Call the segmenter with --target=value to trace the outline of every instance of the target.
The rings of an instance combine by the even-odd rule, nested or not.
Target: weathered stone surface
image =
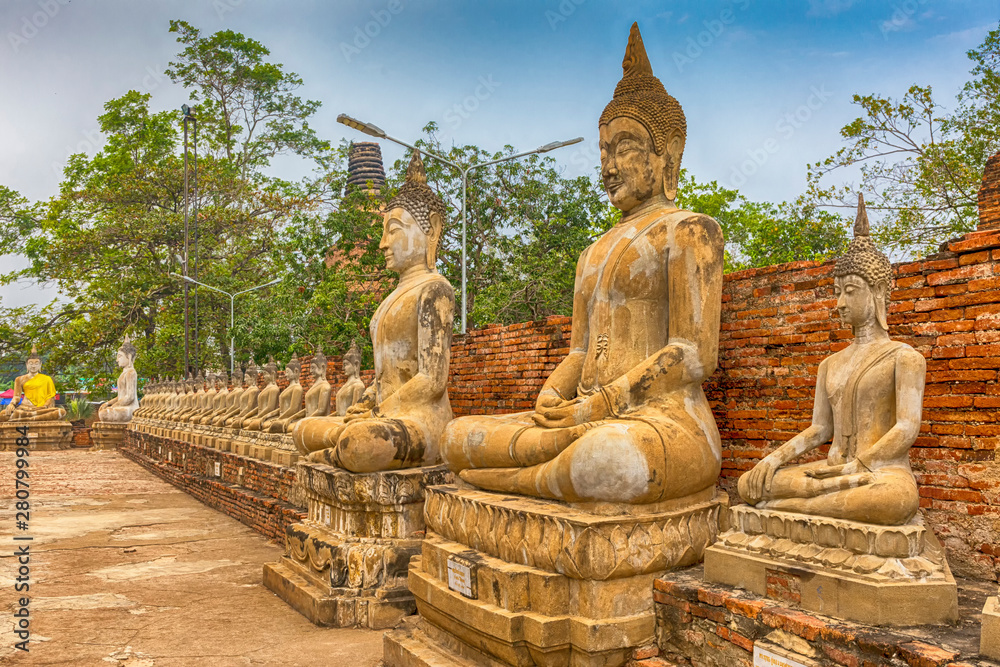
[[[451,473],[441,466],[369,473],[354,473],[322,464],[302,462],[298,466],[298,484],[307,503],[308,515],[305,521],[287,527],[285,536],[286,554],[279,562],[264,566],[264,584],[315,624],[342,627],[358,626],[379,629],[393,627],[405,616],[416,611],[414,599],[407,586],[407,569],[411,557],[419,553],[424,532],[423,505],[427,486],[450,481]]]
[[[876,625],[904,625],[954,623],[958,613],[957,588],[942,547],[933,533],[925,528],[920,515],[907,526],[882,526],[738,506],[730,509],[730,530],[705,552],[705,580],[744,588],[756,594],[835,617]]]
[[[73,436],[72,424],[64,421],[20,421],[18,422],[0,423],[0,450],[14,451],[18,446],[16,441],[23,436],[16,429],[27,429],[28,448],[37,451],[49,451],[69,448],[72,444]]]
[[[110,450],[119,448],[123,441],[128,424],[124,422],[109,422],[99,421],[94,423],[91,433],[95,450]]]
[[[989,597],[983,609],[980,652],[983,656],[1000,660],[1000,597]]]
[[[137,398],[137,384],[138,378],[134,366],[137,351],[127,335],[123,344],[116,354],[116,360],[122,371],[117,381],[117,396],[101,406],[98,413],[100,421],[106,423],[127,423],[139,406]]]

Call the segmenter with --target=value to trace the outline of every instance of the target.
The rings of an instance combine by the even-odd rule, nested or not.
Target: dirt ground
[[[262,564],[278,559],[282,550],[239,522],[207,507],[112,451],[68,450],[30,454],[30,520],[27,532],[15,527],[15,454],[0,451],[0,603],[4,617],[0,624],[0,664],[152,667],[261,665],[371,667],[382,659],[382,632],[317,628],[261,585]],[[14,591],[18,565],[12,552],[22,544],[30,544],[30,653],[15,650],[11,614],[21,594]],[[13,541],[14,534],[33,536],[32,542]]]

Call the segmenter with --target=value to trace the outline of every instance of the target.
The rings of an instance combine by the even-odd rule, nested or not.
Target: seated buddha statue
[[[144,392],[142,398],[138,400],[138,406],[133,415],[135,417],[141,417],[148,413],[149,409],[154,405],[162,389],[162,382],[159,376],[149,379],[144,388]]]
[[[167,381],[163,395],[156,405],[155,409],[151,411],[149,417],[153,419],[162,420],[169,411],[174,408],[178,401],[183,389],[181,380],[175,377]]]
[[[743,500],[756,507],[884,525],[900,525],[908,522],[919,509],[918,489],[909,463],[909,451],[920,431],[926,364],[923,356],[907,344],[888,338],[887,314],[892,282],[891,262],[872,243],[863,199],[860,195],[854,238],[845,254],[834,266],[834,288],[839,316],[853,330],[853,342],[819,364],[811,425],[763,459],[739,479],[738,490]],[[826,459],[797,465],[785,465],[794,459],[832,440]]]
[[[245,411],[249,411],[251,402],[254,408],[256,404],[257,382],[259,373],[256,365],[252,360],[246,369],[242,381],[242,385],[238,387],[234,376],[234,389],[229,393],[234,399],[226,411],[217,417],[213,423],[218,426],[231,427],[231,422],[238,417]]]
[[[229,380],[228,375],[225,370],[220,370],[215,377],[215,392],[210,403],[202,413],[192,419],[192,423],[202,425],[206,424],[226,406],[229,396],[228,384]]]
[[[207,371],[204,375],[200,370],[195,379],[195,391],[189,402],[187,409],[176,417],[177,421],[189,421],[203,410],[211,388],[214,389],[214,371]]]
[[[260,370],[252,360],[246,372],[246,387],[240,398],[240,404],[236,408],[237,412],[224,421],[227,428],[237,429],[241,429],[246,418],[251,417],[256,414],[257,408],[257,401],[260,390],[258,386],[258,382]]]
[[[401,190],[384,208],[383,231],[379,247],[384,252],[387,268],[400,276],[395,290],[378,306],[369,325],[374,354],[375,378],[358,403],[348,409],[345,416],[312,417],[301,420],[293,430],[293,440],[300,452],[314,462],[322,462],[354,472],[367,472],[432,465],[438,463],[440,435],[452,416],[447,388],[455,294],[450,283],[436,271],[436,255],[446,209],[442,200],[430,189],[418,151],[414,151]]]
[[[263,419],[260,428],[263,432],[284,433],[287,425],[294,416],[299,412],[302,405],[303,391],[299,378],[301,373],[301,363],[295,353],[284,369],[287,385],[279,394],[277,411],[270,416]]]
[[[137,399],[137,374],[134,366],[134,362],[137,352],[135,346],[131,343],[130,338],[126,336],[123,344],[116,354],[116,360],[122,371],[117,381],[117,396],[103,404],[98,411],[100,421],[107,422],[124,423],[130,421],[139,406]]]
[[[313,383],[305,394],[304,406],[287,417],[280,417],[272,423],[269,430],[273,433],[290,433],[296,423],[307,417],[320,417],[329,415],[331,404],[331,386],[326,378],[327,366],[327,360],[320,347],[318,346],[310,364],[310,370],[313,376]],[[295,401],[291,401],[290,406],[295,405]]]
[[[260,431],[265,420],[269,421],[279,415],[279,400],[281,391],[277,384],[278,367],[272,356],[264,368],[265,387],[258,393],[256,406],[252,411],[243,417],[240,427],[245,430]]]
[[[189,409],[195,390],[195,379],[192,372],[189,372],[186,378],[180,381],[178,395],[172,403],[169,410],[164,413],[162,418],[167,421],[175,421],[178,416]]]
[[[611,203],[622,212],[621,221],[582,252],[576,268],[570,351],[545,382],[532,412],[508,415],[462,417],[453,421],[444,432],[442,457],[468,483],[483,489],[572,502],[608,502],[642,504],[712,495],[721,467],[721,440],[701,383],[717,368],[723,267],[723,238],[719,224],[711,217],[676,208],[675,201],[687,124],[681,107],[653,74],[637,26],[633,24],[623,64],[623,76],[599,121],[601,175]]]
[[[343,358],[343,365],[344,373],[347,377],[345,384],[337,391],[336,398],[337,414],[345,417],[348,409],[359,401],[363,395],[366,388],[364,383],[360,378],[361,351],[353,340],[351,346]]]
[[[203,424],[210,425],[221,426],[224,416],[240,405],[244,388],[244,375],[243,371],[240,367],[236,367],[233,372],[231,380],[232,388],[228,390],[224,397],[224,401],[220,402],[218,408],[212,413],[206,416],[202,421]]]
[[[42,363],[34,344],[26,363],[27,373],[16,378],[14,384],[12,401],[0,414],[0,422],[31,421],[60,421],[65,419],[67,413],[64,409],[55,406],[56,389],[51,377],[40,372]]]

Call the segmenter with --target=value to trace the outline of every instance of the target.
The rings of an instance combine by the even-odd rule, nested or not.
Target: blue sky
[[[686,110],[689,132],[684,164],[699,178],[738,186],[750,199],[779,201],[796,197],[805,184],[805,166],[841,148],[839,129],[859,114],[850,101],[853,93],[901,96],[912,83],[932,84],[939,102],[950,107],[970,68],[966,55],[1000,20],[1000,0],[984,2],[815,0],[706,2],[613,2],[602,0],[475,1],[439,0],[322,1],[207,0],[158,3],[124,0],[5,0],[0,7],[0,86],[7,102],[0,116],[0,182],[36,200],[56,194],[60,167],[70,152],[99,150],[96,119],[106,101],[133,89],[151,92],[156,109],[179,108],[188,97],[161,74],[179,47],[167,30],[169,18],[184,18],[207,33],[230,27],[264,43],[277,61],[304,78],[301,96],[324,102],[312,125],[329,140],[362,137],[334,121],[339,112],[374,122],[401,139],[413,140],[428,121],[438,122],[444,142],[474,143],[493,151],[508,143],[523,151],[553,141],[583,135],[585,143],[552,153],[569,175],[591,172],[597,165],[596,121],[621,75],[620,65],[631,21],[638,21],[655,72]],[[25,286],[0,289],[3,305],[46,300],[53,292]],[[306,166],[292,158],[275,162],[274,171],[289,178],[306,173]],[[390,144],[382,147],[388,161],[401,152]],[[1,258],[8,268],[18,265],[15,258]]]

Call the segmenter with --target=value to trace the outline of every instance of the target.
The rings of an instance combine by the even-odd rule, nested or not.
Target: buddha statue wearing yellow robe
[[[386,205],[380,247],[385,255],[387,268],[399,274],[398,286],[378,307],[369,325],[374,353],[375,379],[358,402],[342,417],[314,417],[301,420],[292,431],[293,443],[311,461],[325,463],[354,472],[368,472],[433,465],[439,462],[439,444],[442,430],[453,417],[447,391],[455,292],[449,282],[436,271],[436,255],[446,207],[428,185],[419,153],[414,150],[404,184],[395,198]]]
[[[55,406],[56,388],[51,377],[40,372],[42,363],[34,345],[26,362],[27,373],[16,378],[13,390],[14,396],[11,402],[0,414],[0,422],[13,421],[58,421],[66,419],[66,410]]]
[[[719,224],[710,217],[676,208],[675,200],[687,125],[680,105],[653,74],[637,26],[633,25],[623,65],[623,76],[599,121],[602,178],[611,203],[622,212],[622,220],[581,254],[576,270],[570,351],[545,382],[533,412],[500,416],[469,416],[456,419],[446,429],[441,450],[445,462],[466,482],[483,489],[572,502],[611,502],[641,504],[677,499],[698,500],[712,496],[721,467],[721,439],[701,383],[717,368],[723,265],[723,238]]]

